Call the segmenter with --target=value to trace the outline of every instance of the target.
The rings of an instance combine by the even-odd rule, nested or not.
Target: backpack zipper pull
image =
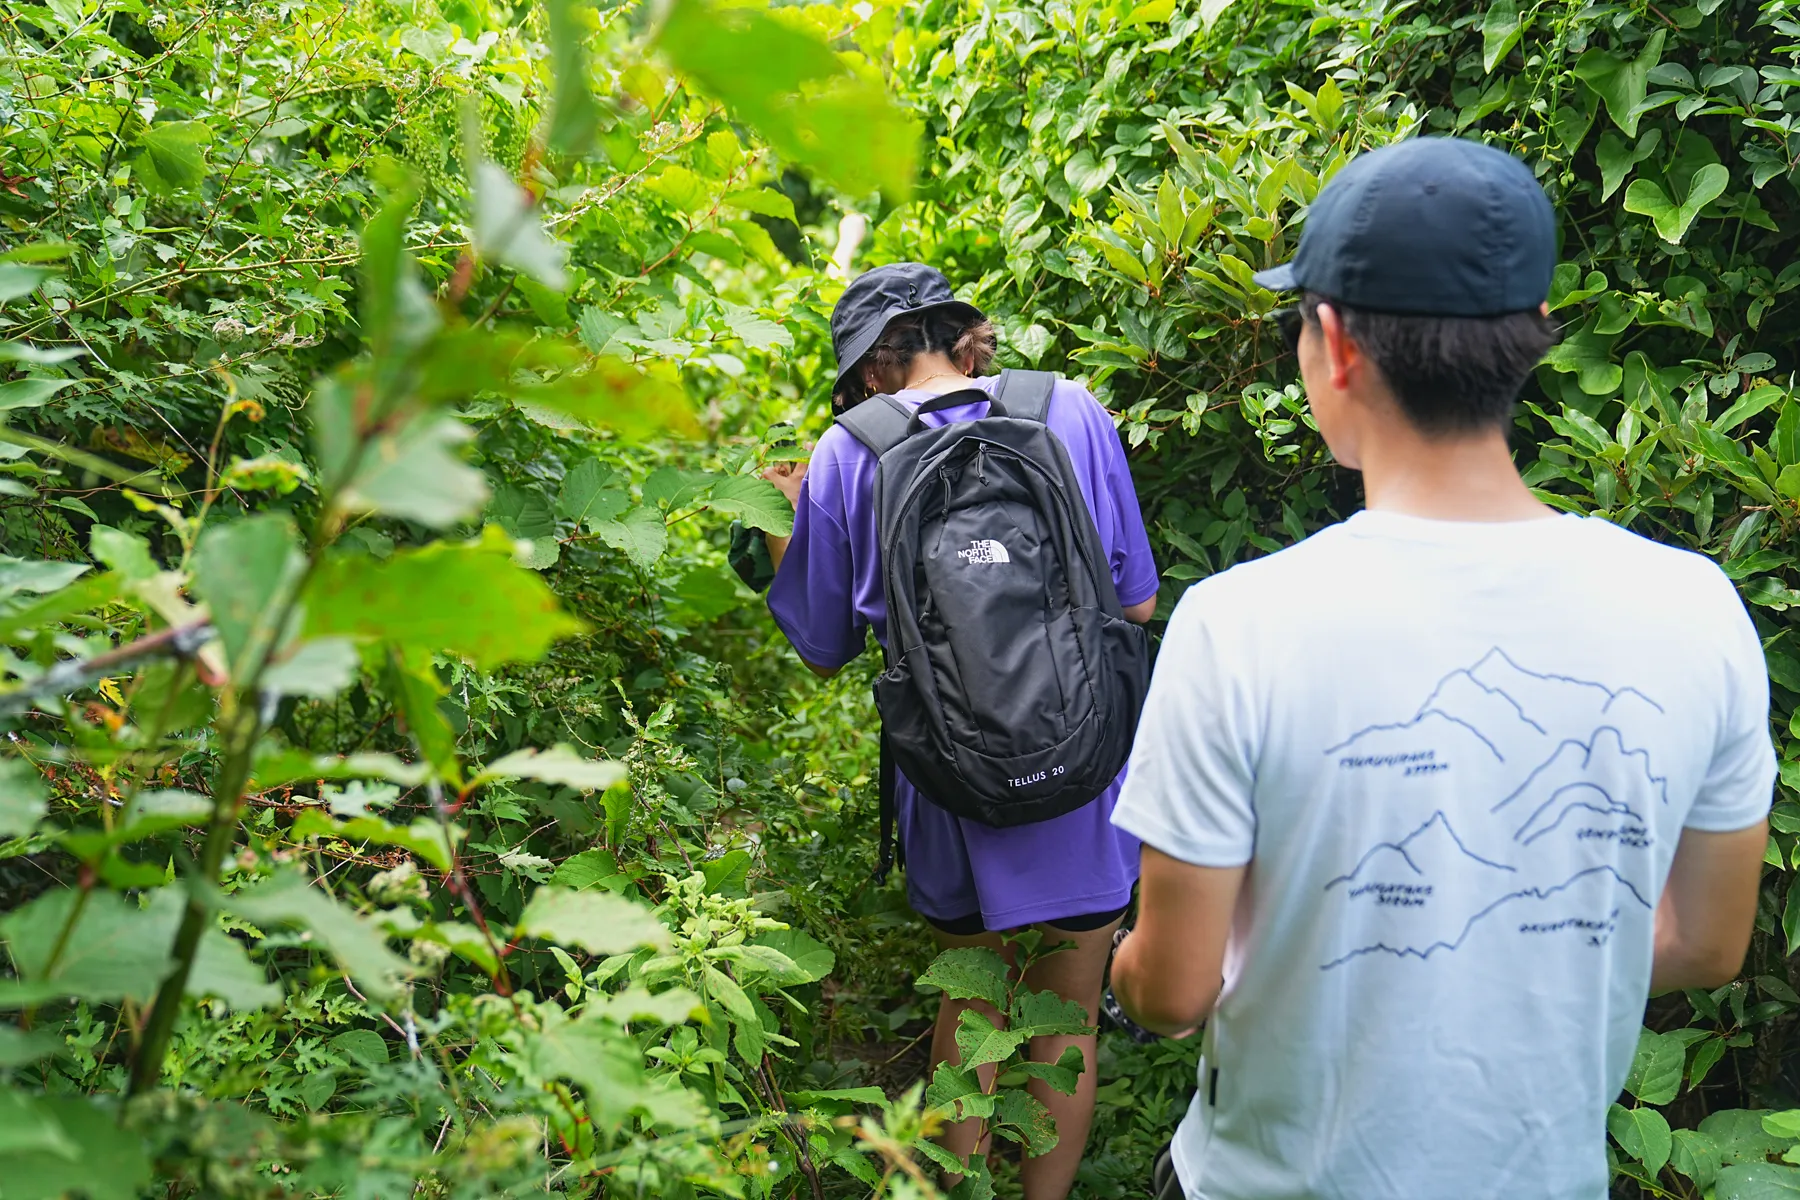
[[[977,450],[977,459],[976,463],[979,482],[984,486],[988,485],[985,473],[985,445],[978,445]]]

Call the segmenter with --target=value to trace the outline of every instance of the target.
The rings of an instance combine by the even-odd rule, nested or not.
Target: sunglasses
[[[1298,355],[1301,335],[1304,325],[1304,316],[1298,308],[1287,307],[1272,311],[1268,315],[1276,324],[1290,354]]]

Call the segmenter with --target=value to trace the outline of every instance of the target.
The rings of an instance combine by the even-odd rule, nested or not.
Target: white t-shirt
[[[1649,986],[1655,909],[1683,827],[1722,832],[1753,826],[1769,809],[1776,765],[1768,729],[1768,686],[1760,643],[1734,588],[1710,560],[1646,540],[1597,519],[1557,518],[1501,524],[1458,523],[1366,511],[1291,548],[1195,584],[1176,608],[1163,643],[1115,823],[1172,857],[1201,866],[1250,866],[1226,954],[1223,992],[1208,1028],[1198,1092],[1175,1139],[1174,1160],[1189,1200],[1563,1198],[1606,1196],[1605,1118],[1632,1061]]]

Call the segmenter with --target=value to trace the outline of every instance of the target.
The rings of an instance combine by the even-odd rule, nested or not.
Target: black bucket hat
[[[939,309],[954,310],[974,323],[985,316],[974,306],[956,299],[944,274],[924,264],[907,262],[880,266],[862,274],[849,284],[834,308],[830,322],[834,352],[839,365],[833,387],[876,345],[890,322],[896,317]]]

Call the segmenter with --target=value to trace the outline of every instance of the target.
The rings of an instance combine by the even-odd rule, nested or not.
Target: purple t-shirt
[[[897,781],[898,831],[905,852],[909,900],[918,913],[944,922],[980,912],[987,928],[995,930],[1123,908],[1138,875],[1139,842],[1110,823],[1122,776],[1090,804],[1053,820],[1000,830],[955,816],[921,797],[903,776]],[[839,668],[862,652],[869,627],[885,645],[885,613],[873,496],[874,454],[836,424],[819,439],[799,496],[792,540],[767,597],[777,623],[804,659],[823,668]],[[1159,581],[1120,439],[1108,413],[1084,388],[1070,381],[1058,381],[1047,414],[1047,425],[1064,443],[1109,559],[1120,602],[1128,607],[1154,597]],[[930,426],[982,416],[987,406],[978,402],[924,416]],[[930,392],[906,391],[897,397],[914,408],[932,396]],[[991,394],[997,376],[975,381]]]

